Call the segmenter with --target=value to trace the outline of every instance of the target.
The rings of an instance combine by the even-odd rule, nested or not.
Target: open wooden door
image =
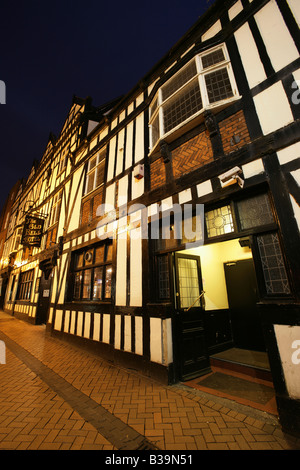
[[[180,380],[185,381],[204,374],[210,372],[210,366],[205,337],[204,318],[204,294],[202,288],[202,283],[200,263],[200,257],[176,253],[175,258],[176,309],[175,322],[175,342],[176,346],[175,350],[178,375]]]

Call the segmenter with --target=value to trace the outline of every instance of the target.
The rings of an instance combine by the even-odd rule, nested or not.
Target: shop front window
[[[74,254],[73,262],[74,264],[72,275],[73,280],[72,285],[72,292],[70,300],[82,300],[99,301],[111,299],[112,267],[112,244],[110,240],[109,242],[99,246],[82,250]]]

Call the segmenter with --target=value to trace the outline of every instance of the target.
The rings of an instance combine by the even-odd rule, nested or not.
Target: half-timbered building
[[[268,353],[282,426],[300,432],[300,314],[299,310],[300,290],[300,129],[300,36],[299,32],[300,10],[298,0],[217,0],[161,61],[126,95],[100,107],[93,107],[90,99],[75,98],[58,139],[51,135],[40,163],[32,168],[28,181],[16,201],[7,240],[7,250],[16,250],[5,301],[6,311],[35,323],[45,323],[52,334],[94,349],[109,360],[138,369],[167,383],[182,381],[208,373],[215,355],[230,348]],[[24,240],[27,222],[32,230]],[[34,232],[41,227],[40,237]]]

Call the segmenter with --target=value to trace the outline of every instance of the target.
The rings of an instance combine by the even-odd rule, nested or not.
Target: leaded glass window
[[[159,298],[160,300],[169,299],[170,297],[170,292],[169,271],[169,264],[168,255],[157,256],[158,274],[158,288]]]
[[[234,231],[234,227],[232,214],[230,205],[227,205],[214,209],[210,211],[205,214],[207,233],[208,238],[222,235],[230,233]]]
[[[85,186],[85,194],[87,194],[94,190],[100,186],[104,183],[105,159],[106,150],[104,149],[97,155],[92,157],[89,162],[88,167]]]
[[[257,238],[258,248],[259,250],[266,289],[267,295],[283,294],[287,295],[291,293],[286,270],[278,236],[276,233],[269,233],[267,234],[259,235]]]
[[[180,306],[181,309],[189,308],[194,302],[194,306],[197,307],[201,306],[200,301],[201,300],[197,300],[200,294],[198,269],[198,265],[197,260],[193,259],[184,258],[178,257],[178,280],[179,284]]]
[[[274,223],[274,219],[271,207],[269,198],[267,194],[262,194],[253,197],[242,200],[237,203],[237,208],[240,222],[241,230],[249,229],[257,226],[261,226],[269,224]]]
[[[103,244],[96,247],[84,249],[74,254],[73,282],[72,295],[72,300],[92,300],[97,301],[111,298],[112,268],[112,244],[110,240],[109,243]]]

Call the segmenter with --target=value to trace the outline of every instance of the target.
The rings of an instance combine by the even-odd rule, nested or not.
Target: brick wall
[[[224,120],[219,123],[219,127],[221,135],[224,152],[226,154],[238,149],[242,147],[246,144],[251,141],[249,134],[244,115],[242,110]],[[238,143],[233,140],[234,136],[238,137]]]
[[[151,190],[155,189],[165,184],[166,181],[165,166],[163,159],[164,158],[159,158],[151,164],[150,171]]]
[[[172,151],[173,172],[175,179],[200,167],[208,163],[213,160],[213,153],[210,139],[206,131],[196,136]]]

